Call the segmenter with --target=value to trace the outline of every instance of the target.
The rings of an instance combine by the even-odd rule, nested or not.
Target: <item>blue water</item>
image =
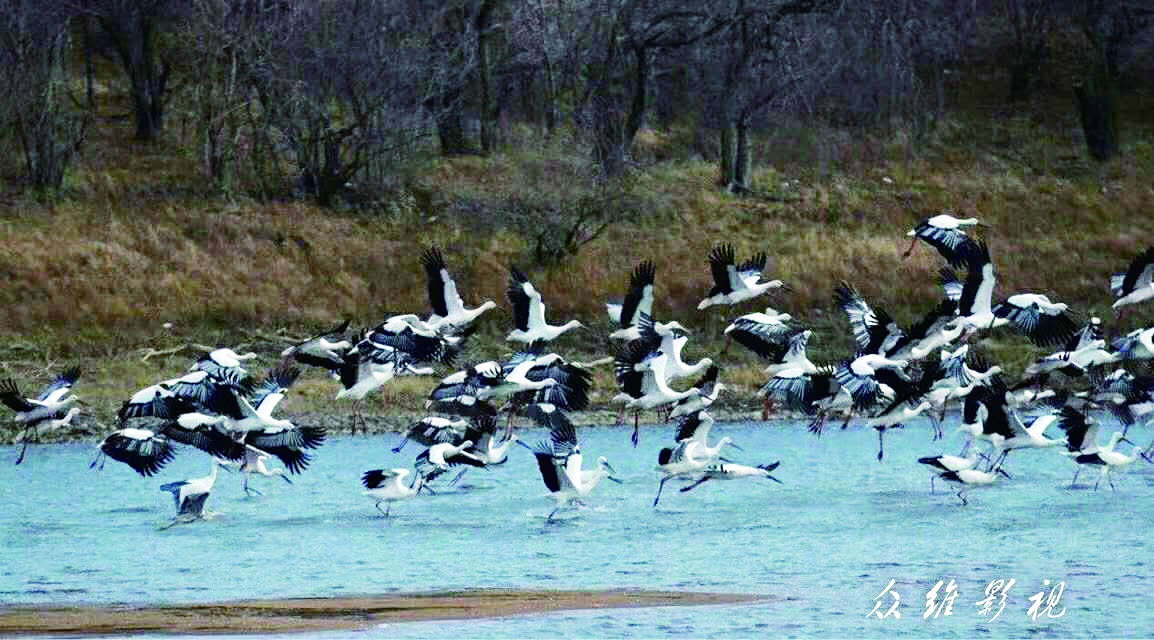
[[[643,428],[641,446],[630,448],[627,428],[580,429],[585,458],[607,455],[625,484],[600,485],[586,508],[551,526],[544,521],[552,507],[530,453],[517,446],[502,469],[469,471],[460,489],[397,504],[384,520],[363,493],[358,478],[366,469],[410,465],[418,447],[391,454],[397,436],[331,438],[317,453],[313,465],[290,486],[278,479],[254,478],[264,496],[245,497],[240,476],[222,473],[207,506],[214,518],[161,530],[174,513],[170,494],[157,490],[162,483],[208,473],[207,457],[187,448],[156,478],[143,478],[113,460],[101,471],[89,470],[93,445],[34,445],[24,465],[0,464],[0,603],[185,603],[236,599],[376,594],[484,587],[565,589],[619,587],[765,594],[773,600],[750,605],[577,611],[472,621],[389,624],[367,630],[366,637],[495,636],[745,636],[764,633],[794,637],[868,636],[878,637],[1152,636],[1154,617],[1146,595],[1154,591],[1154,466],[1140,461],[1115,476],[1116,491],[1090,489],[1097,472],[1085,469],[1076,489],[1068,487],[1076,465],[1053,450],[1014,452],[1005,467],[1014,478],[971,491],[967,507],[942,483],[930,494],[930,474],[916,458],[959,449],[959,442],[933,443],[924,423],[887,435],[886,460],[879,464],[873,430],[835,430],[818,439],[796,424],[718,424],[712,437],[729,435],[745,449],[728,454],[738,462],[759,463],[781,460],[780,485],[765,480],[715,481],[683,494],[670,482],[658,510],[650,506],[657,488],[656,451],[672,438],[673,426]],[[924,619],[927,592],[940,580],[956,584],[952,615]],[[991,580],[1013,579],[1006,606],[993,622],[977,606]],[[1031,597],[1062,582],[1065,589],[1050,616],[1027,616]],[[891,578],[900,600],[900,619],[870,616]],[[546,434],[528,429],[521,435],[532,443]],[[15,447],[3,447],[0,461],[15,459]],[[1150,433],[1130,433],[1144,445]],[[885,594],[880,613],[893,601]]]

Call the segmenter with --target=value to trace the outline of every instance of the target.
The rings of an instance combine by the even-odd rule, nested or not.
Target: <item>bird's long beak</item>
[[[784,483],[775,477],[771,475],[766,475],[765,477],[770,480],[771,480],[780,484],[784,484]]]
[[[607,479],[614,482],[618,484],[623,484],[623,481],[611,475],[605,477],[607,478]]]
[[[286,475],[282,474],[279,476],[287,483],[291,485],[292,484],[293,484],[292,480]]]
[[[1136,446],[1134,442],[1124,437],[1122,437],[1119,442],[1123,442],[1129,444],[1133,446]]]
[[[727,445],[732,447],[737,450],[740,451],[744,452],[744,449],[735,443],[733,442],[728,442]]]
[[[995,469],[996,473],[997,473],[1003,476],[1008,479],[1012,479],[1012,478],[1009,474],[999,467],[999,468]]]

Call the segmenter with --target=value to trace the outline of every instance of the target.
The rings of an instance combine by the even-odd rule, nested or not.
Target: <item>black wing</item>
[[[711,273],[715,283],[710,292],[710,296],[722,293],[727,294],[733,292],[730,276],[730,268],[735,268],[735,254],[733,246],[728,244],[723,244],[714,248],[710,254],[709,259]]]
[[[448,314],[447,304],[444,293],[445,283],[441,272],[447,268],[442,254],[438,246],[432,246],[425,249],[421,254],[420,259],[426,273],[428,294],[430,305],[434,314],[445,318]]]
[[[506,293],[507,298],[512,308],[514,324],[516,328],[524,331],[528,330],[530,298],[524,289],[524,284],[529,282],[528,277],[515,266],[510,266],[510,278]]]
[[[655,280],[655,267],[651,261],[645,260],[636,266],[630,278],[629,289],[623,301],[619,325],[623,328],[630,326],[633,322],[639,306],[646,294],[646,288],[649,288],[649,295],[651,295]]]

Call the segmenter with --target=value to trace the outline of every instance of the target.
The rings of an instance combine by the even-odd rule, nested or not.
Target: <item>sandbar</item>
[[[773,600],[772,596],[748,594],[634,590],[573,590],[569,591],[482,589],[394,595],[266,600],[252,600],[176,605],[25,605],[0,607],[0,636],[25,635],[98,635],[144,633],[191,634],[278,633],[364,629],[381,623],[511,616],[562,610],[748,603]]]

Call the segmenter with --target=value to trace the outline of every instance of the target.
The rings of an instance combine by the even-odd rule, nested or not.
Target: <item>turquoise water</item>
[[[639,448],[630,447],[628,428],[580,429],[585,457],[607,456],[625,483],[600,485],[586,508],[546,525],[551,505],[530,452],[516,446],[503,468],[468,471],[459,489],[396,504],[391,519],[381,518],[358,481],[365,469],[410,465],[417,446],[392,454],[397,436],[331,438],[317,453],[313,465],[290,486],[277,478],[253,480],[264,496],[245,497],[240,475],[221,474],[208,504],[214,518],[161,530],[173,513],[171,495],[158,489],[162,483],[208,473],[207,457],[187,448],[155,478],[143,478],[113,460],[101,471],[89,470],[93,445],[34,445],[23,465],[0,464],[0,603],[185,603],[235,599],[356,595],[483,587],[668,589],[766,594],[774,600],[750,605],[578,611],[485,620],[382,625],[362,634],[374,638],[416,638],[458,633],[473,636],[745,636],[768,633],[793,637],[975,637],[1152,636],[1154,617],[1146,597],[1154,588],[1154,466],[1140,461],[1115,477],[1116,491],[1090,489],[1097,472],[1085,469],[1076,489],[1068,487],[1076,465],[1053,450],[1014,452],[1006,465],[1013,479],[972,491],[964,508],[949,486],[930,494],[930,474],[916,458],[959,449],[960,442],[932,443],[926,423],[887,434],[886,461],[878,463],[875,432],[852,427],[815,438],[800,424],[717,424],[712,437],[730,436],[745,449],[728,454],[737,462],[754,464],[780,460],[780,485],[764,480],[710,482],[686,494],[669,482],[658,510],[650,506],[657,488],[656,453],[672,438],[673,426],[644,428]],[[952,615],[925,618],[927,592],[939,581],[954,581]],[[978,605],[991,580],[1013,580],[1005,607],[993,621]],[[870,615],[891,579],[900,598],[900,619]],[[1028,616],[1031,595],[1049,592],[1060,582],[1065,588],[1049,615]],[[0,461],[15,460],[16,448],[3,447]],[[532,443],[546,434],[527,429],[521,436]],[[1145,445],[1152,435],[1141,431],[1130,436]],[[889,610],[893,598],[884,594],[879,614]],[[340,633],[290,637],[339,637]]]

